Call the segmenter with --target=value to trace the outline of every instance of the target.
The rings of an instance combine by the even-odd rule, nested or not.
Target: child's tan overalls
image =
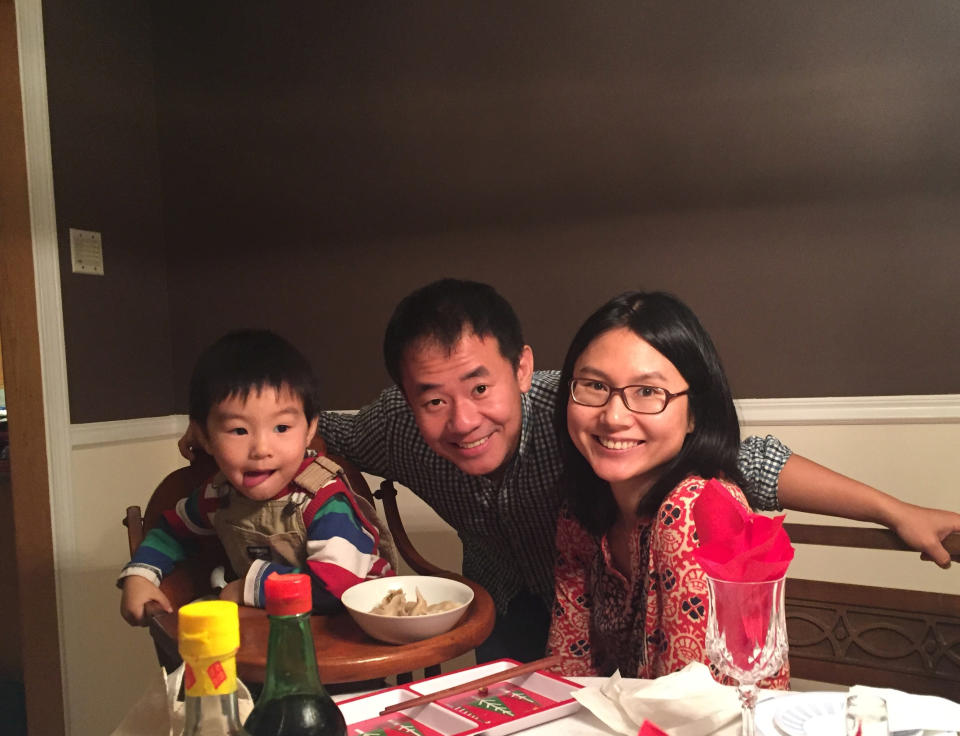
[[[396,549],[390,530],[377,514],[372,504],[354,492],[342,468],[326,457],[318,456],[293,481],[300,489],[282,497],[263,501],[255,501],[245,497],[228,484],[222,473],[217,474],[211,484],[220,489],[226,486],[226,494],[213,519],[213,526],[238,577],[243,578],[254,560],[262,560],[296,567],[301,570],[307,570],[306,550],[307,532],[303,518],[303,511],[313,498],[326,490],[329,497],[342,491],[338,486],[324,487],[339,476],[349,491],[346,495],[361,523],[374,538],[374,549],[396,572],[398,563]]]

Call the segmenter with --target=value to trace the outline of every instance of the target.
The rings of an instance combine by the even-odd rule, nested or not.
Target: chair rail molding
[[[71,445],[75,449],[100,445],[161,439],[165,437],[180,438],[189,423],[186,415],[169,415],[163,416],[101,422],[72,424],[70,428]]]
[[[960,423],[960,394],[938,394],[931,395],[788,398],[766,399],[742,399],[735,402],[742,426],[804,426],[854,424],[948,424]]]

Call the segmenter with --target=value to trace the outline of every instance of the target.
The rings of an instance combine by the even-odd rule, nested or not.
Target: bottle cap
[[[182,658],[194,660],[207,657],[217,657],[235,652],[239,647],[239,630],[238,607],[235,602],[215,600],[195,602],[183,606],[179,609],[178,624],[178,648]]]
[[[286,616],[312,612],[312,596],[311,581],[309,576],[301,573],[287,574],[271,573],[265,581],[264,586],[267,614],[275,616]]]

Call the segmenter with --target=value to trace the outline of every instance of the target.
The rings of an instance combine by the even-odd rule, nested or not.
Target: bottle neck
[[[185,717],[184,736],[245,736],[247,732],[243,728],[239,716],[237,694],[235,690],[231,693],[220,695],[194,696],[185,696]]]
[[[198,659],[185,659],[185,690],[184,694],[185,714],[184,736],[241,736],[246,734],[239,718],[234,655]]]
[[[263,692],[261,698],[265,700],[293,693],[320,693],[326,696],[326,691],[319,678],[313,641],[310,626],[310,613],[305,613],[287,616],[269,616],[270,628],[268,645],[267,666]]]

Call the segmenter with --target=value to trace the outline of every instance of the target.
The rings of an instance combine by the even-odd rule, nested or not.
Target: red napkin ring
[[[661,729],[650,721],[645,719],[639,730],[637,736],[669,736],[669,734]]]

